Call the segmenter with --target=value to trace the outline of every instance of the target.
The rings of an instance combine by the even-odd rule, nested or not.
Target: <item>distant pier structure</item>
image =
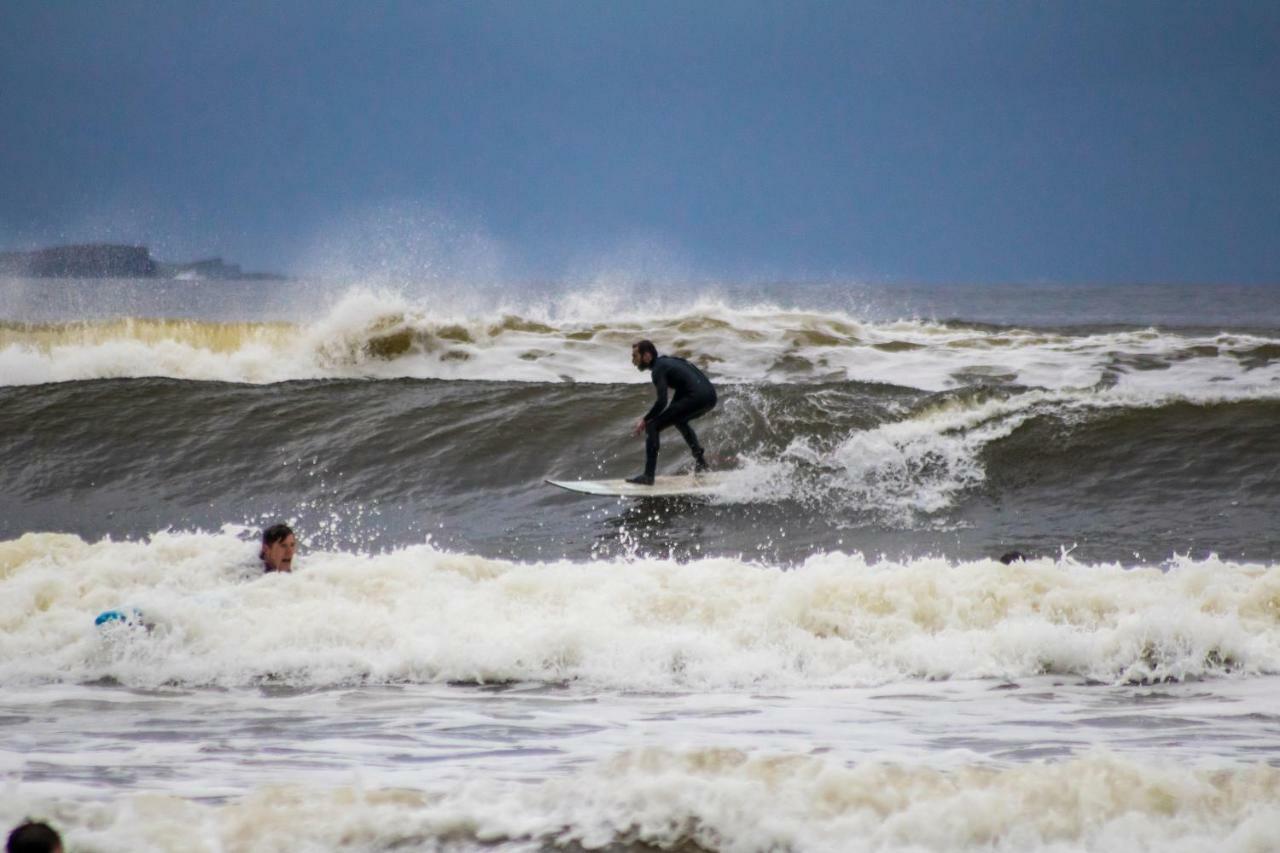
[[[28,278],[126,278],[276,280],[285,278],[276,274],[244,272],[239,264],[227,264],[220,257],[184,263],[167,263],[155,260],[147,247],[115,244],[82,244],[51,247],[29,251],[0,252],[0,276]]]
[[[159,271],[159,266],[146,247],[108,244],[83,244],[48,248],[25,252],[0,252],[0,274],[38,278],[142,278],[155,277]]]

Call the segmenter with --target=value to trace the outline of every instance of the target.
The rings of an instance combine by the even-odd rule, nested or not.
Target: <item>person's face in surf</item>
[[[638,370],[643,371],[651,364],[652,356],[648,353],[641,353],[637,347],[633,345],[631,356],[632,363]]]
[[[293,560],[296,548],[296,537],[291,534],[281,540],[264,546],[261,555],[267,572],[292,572],[292,560]]]

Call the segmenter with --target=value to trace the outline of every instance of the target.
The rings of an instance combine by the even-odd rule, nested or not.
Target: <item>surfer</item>
[[[259,556],[263,564],[263,572],[291,572],[297,543],[294,533],[288,525],[282,523],[273,525],[265,529],[262,534],[262,545]]]
[[[659,356],[653,342],[642,340],[632,345],[632,363],[641,371],[650,370],[657,397],[649,412],[635,423],[633,434],[637,436],[644,434],[646,455],[644,472],[626,481],[634,484],[653,485],[660,444],[660,431],[674,425],[687,443],[694,458],[695,473],[708,470],[703,450],[689,421],[709,412],[716,404],[716,392],[711,382],[698,368],[684,359],[672,356]],[[674,393],[668,405],[668,389]]]

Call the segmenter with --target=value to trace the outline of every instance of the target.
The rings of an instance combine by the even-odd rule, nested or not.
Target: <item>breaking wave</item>
[[[640,381],[628,361],[629,344],[642,337],[657,341],[661,349],[698,360],[718,381],[732,383],[859,382],[892,384],[931,391],[974,385],[1061,388],[1117,387],[1154,392],[1215,388],[1219,393],[1280,393],[1280,341],[1261,333],[1183,333],[1139,328],[1056,330],[910,320],[871,322],[842,311],[786,309],[770,305],[738,307],[704,299],[680,314],[649,314],[579,299],[551,308],[472,314],[440,312],[396,295],[354,290],[323,314],[303,322],[215,322],[184,319],[118,318],[60,323],[0,322],[0,384],[9,385],[115,378],[161,377],[259,384],[293,380],[423,378],[502,381],[615,383]]]
[[[261,575],[242,530],[217,533],[158,533],[144,540],[88,542],[70,535],[32,534],[0,544],[0,684],[114,680],[130,685],[244,685],[269,682],[315,687],[365,683],[572,681],[625,690],[869,685],[904,679],[1011,678],[1053,673],[1111,682],[1140,682],[1280,671],[1280,567],[1187,558],[1135,569],[1044,558],[1023,563],[871,560],[857,553],[825,552],[789,569],[738,559],[514,562],[417,546],[380,554],[318,551],[303,554],[293,575]],[[138,610],[149,629],[122,623],[94,627],[96,613],[121,606]]]

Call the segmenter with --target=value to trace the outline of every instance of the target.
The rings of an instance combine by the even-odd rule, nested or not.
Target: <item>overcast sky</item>
[[[672,277],[943,282],[1280,281],[1280,2],[687,2],[93,2],[6,0],[0,6],[0,249],[93,240],[145,243],[166,261],[218,254],[252,268],[301,272],[408,260],[461,275],[562,279],[618,264]]]

